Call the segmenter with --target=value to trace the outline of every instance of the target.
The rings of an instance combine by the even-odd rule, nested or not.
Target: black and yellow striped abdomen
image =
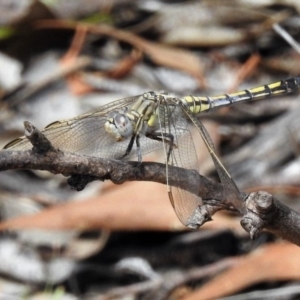
[[[263,99],[270,97],[288,94],[296,92],[300,89],[300,77],[295,77],[289,79],[280,81],[266,85],[260,86],[252,89],[248,89],[238,92],[230,94],[225,94],[218,96],[207,97],[191,96],[185,96],[182,100],[192,113],[197,114],[218,107],[229,105],[238,102],[243,101],[247,101]]]

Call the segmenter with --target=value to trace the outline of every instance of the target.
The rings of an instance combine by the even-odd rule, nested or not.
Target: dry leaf
[[[66,229],[98,229],[121,230],[166,230],[185,229],[178,220],[168,199],[166,186],[155,183],[147,182],[133,182],[119,186],[107,193],[99,197],[78,202],[71,202],[53,207],[42,212],[34,215],[18,217],[7,221],[0,224],[0,229],[17,228],[40,228],[57,230]]]
[[[251,253],[240,258],[240,262],[207,283],[202,287],[184,299],[185,300],[196,300],[215,299],[234,294],[235,293],[252,285],[268,281],[273,281],[300,280],[300,251],[299,247],[288,243],[277,243],[262,247]]]
[[[78,27],[85,29],[89,32],[96,34],[109,36],[121,41],[126,42],[146,54],[156,64],[180,70],[187,72],[196,78],[201,86],[204,84],[203,72],[200,58],[195,55],[190,51],[184,50],[183,49],[165,46],[158,43],[148,41],[130,32],[105,25],[94,25],[82,23],[72,23],[64,21],[52,20],[46,20],[42,21],[35,22],[35,28],[60,28],[75,29]]]

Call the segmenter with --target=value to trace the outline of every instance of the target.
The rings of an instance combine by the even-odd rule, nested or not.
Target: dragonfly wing
[[[196,127],[200,134],[211,156],[224,189],[224,198],[243,214],[245,209],[241,193],[240,192],[234,181],[217,155],[215,151],[214,146],[209,134],[206,129],[203,125],[200,120],[199,120],[186,108],[183,105],[182,108],[193,123]]]
[[[104,158],[113,159],[121,158],[125,153],[129,143],[130,138],[118,142],[109,134],[105,130],[104,125],[107,120],[107,114],[114,110],[118,111],[138,100],[139,96],[135,96],[117,100],[100,108],[93,112],[84,114],[68,120],[58,121],[51,123],[44,129],[42,131],[56,149],[63,151]],[[32,145],[27,138],[23,136],[7,144],[4,148],[9,150],[22,151],[31,149]],[[162,147],[161,143],[141,136],[141,153],[144,154],[151,152]],[[127,158],[126,159],[136,157],[136,146]]]
[[[165,106],[165,112],[160,112],[161,120],[161,132],[168,134],[172,134],[174,138],[174,145],[170,153],[170,157],[167,165],[183,168],[186,172],[186,176],[183,176],[181,180],[185,182],[189,180],[189,175],[187,171],[197,169],[197,157],[195,147],[192,139],[187,120],[182,117],[182,112],[177,114],[176,110],[170,111],[168,106]],[[179,219],[184,225],[188,226],[188,221],[198,207],[202,202],[201,198],[192,193],[175,186],[170,186],[170,190],[169,194],[172,205]],[[174,177],[174,169],[167,167],[167,175],[170,179]],[[170,143],[164,143],[165,155],[167,156],[169,151]]]
[[[109,157],[113,158],[121,154],[122,150],[127,148],[124,143],[117,143],[114,138],[109,135],[104,129],[104,125],[106,121],[106,117],[95,116],[91,115],[64,121],[59,121],[51,124],[42,131],[44,135],[48,138],[54,147],[62,151],[70,152],[92,156],[105,157]],[[31,149],[32,147],[31,143],[24,136],[7,145],[5,149],[18,151]]]

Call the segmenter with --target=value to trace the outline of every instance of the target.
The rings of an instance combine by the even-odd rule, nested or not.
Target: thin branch
[[[49,140],[37,129],[31,123],[25,122],[25,132],[26,136],[33,145],[33,150],[17,151],[4,150],[0,151],[0,171],[15,169],[22,169],[45,170],[55,174],[61,174],[70,176],[68,182],[75,190],[82,190],[86,184],[94,180],[110,180],[117,184],[120,184],[126,181],[151,181],[166,184],[166,173],[165,165],[160,163],[148,162],[141,163],[137,162],[129,162],[118,160],[109,160],[93,157],[60,151],[54,148]],[[288,207],[284,205],[269,194],[265,192],[257,192],[249,194],[241,193],[245,200],[246,212],[241,221],[241,224],[246,231],[250,233],[251,238],[255,238],[263,229],[267,229],[277,235],[300,246],[300,215]],[[221,209],[231,209],[227,203],[222,184],[213,181],[201,175],[193,170],[186,170],[181,168],[168,166],[173,169],[169,180],[169,184],[189,191],[196,194],[203,199],[203,205],[199,207],[200,213],[203,213],[203,221],[201,224],[211,219],[211,216],[217,211]]]
[[[247,213],[242,217],[241,224],[246,231],[249,232],[252,239],[256,237],[263,229],[267,229],[269,231],[282,238],[300,246],[300,216],[299,214],[276,199],[269,193],[261,191],[249,194],[246,201]]]
[[[110,160],[54,150],[50,150],[42,154],[32,150],[18,151],[2,150],[0,153],[0,171],[25,169],[40,170],[45,170],[55,174],[62,174],[70,177],[69,182],[75,190],[82,190],[84,187],[80,181],[87,175],[87,183],[93,180],[110,180],[116,184],[121,184],[127,181],[151,181],[159,183],[166,184],[165,165],[161,163],[149,162],[137,163],[139,162],[129,162],[118,160]],[[213,199],[221,201],[223,196],[223,189],[221,184],[213,181],[201,175],[193,170],[187,170],[173,166],[172,177],[168,179],[170,184],[191,191],[195,191],[194,185],[198,186],[196,193],[206,199]],[[188,173],[188,182],[182,180],[184,174],[185,178]]]

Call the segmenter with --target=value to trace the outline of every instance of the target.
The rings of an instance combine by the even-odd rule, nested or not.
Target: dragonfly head
[[[118,141],[120,141],[132,135],[133,133],[133,128],[132,123],[126,114],[121,113],[117,112],[111,112],[108,116],[105,125],[105,130]]]

